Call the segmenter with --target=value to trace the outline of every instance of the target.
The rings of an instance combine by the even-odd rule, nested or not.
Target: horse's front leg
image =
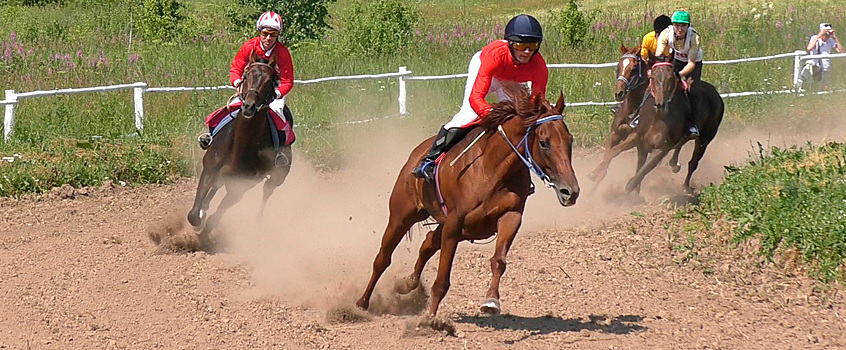
[[[212,247],[212,242],[209,236],[211,231],[217,228],[219,225],[225,212],[240,201],[246,192],[251,186],[247,186],[243,184],[236,184],[228,183],[226,186],[226,194],[220,204],[215,211],[209,218],[205,226],[199,236],[201,247],[206,250]]]
[[[493,315],[497,315],[501,313],[501,308],[499,288],[501,278],[506,269],[506,257],[522,221],[522,212],[513,211],[506,213],[498,219],[497,226],[498,235],[494,254],[490,260],[492,276],[490,287],[486,295],[486,300],[481,307],[481,312]]]
[[[685,141],[683,141],[677,145],[674,149],[671,159],[668,164],[671,168],[672,172],[675,173],[679,172],[681,167],[678,160],[680,151],[683,146],[686,142],[687,138]]]
[[[610,162],[622,152],[632,148],[636,145],[636,141],[638,137],[637,133],[633,132],[628,134],[624,140],[612,147],[606,149],[602,160],[592,172],[588,174],[589,179],[595,182],[599,183],[606,177],[608,168],[610,164]]]
[[[693,173],[698,167],[700,161],[704,155],[708,144],[711,140],[704,141],[698,137],[695,142],[695,148],[690,160],[688,164],[688,171],[684,183],[684,189],[687,194],[692,194],[693,190],[690,185],[690,181]]]
[[[439,225],[435,230],[429,231],[419,250],[419,254],[413,272],[408,276],[405,279],[399,280],[395,283],[395,291],[400,294],[407,294],[418,288],[420,285],[420,278],[427,262],[440,248],[441,242],[441,237],[443,225]]]
[[[644,177],[655,168],[660,161],[670,152],[670,148],[661,148],[658,152],[653,154],[649,160],[641,167],[637,171],[634,177],[631,178],[627,183],[625,191],[629,193],[637,189],[639,191],[641,183]]]
[[[191,225],[195,227],[200,227],[204,221],[206,212],[208,208],[208,204],[220,186],[221,185],[217,182],[218,178],[219,167],[209,167],[204,165],[198,184],[194,202],[192,208],[188,214],[188,220]]]
[[[263,195],[260,207],[257,213],[256,220],[260,221],[265,210],[267,202],[275,189],[283,184],[291,170],[292,153],[290,146],[283,148],[282,153],[285,157],[285,164],[274,165],[274,167],[269,178],[264,182],[263,189]]]
[[[436,316],[439,305],[445,296],[450,286],[451,271],[458,244],[461,240],[461,234],[463,223],[463,216],[454,212],[449,214],[443,228],[441,243],[441,250],[438,268],[437,275],[432,287],[431,302],[429,312],[429,316]]]

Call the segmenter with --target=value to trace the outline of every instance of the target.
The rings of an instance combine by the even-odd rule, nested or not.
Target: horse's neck
[[[522,121],[516,120],[511,120],[502,125],[503,130],[507,136],[507,142],[498,131],[494,137],[502,146],[491,148],[497,151],[492,153],[494,164],[497,164],[497,169],[502,169],[506,174],[518,170],[527,170],[520,157],[525,154],[527,147],[530,147],[530,141],[534,138],[530,134],[522,145],[521,143],[529,128],[522,126]],[[516,153],[508,143],[510,142],[520,153],[520,156]]]
[[[261,139],[264,126],[268,124],[267,117],[267,108],[257,111],[253,117],[248,119],[243,117],[243,111],[240,111],[236,119],[233,132],[233,140],[234,142],[233,151],[240,152],[250,145],[256,143]]]

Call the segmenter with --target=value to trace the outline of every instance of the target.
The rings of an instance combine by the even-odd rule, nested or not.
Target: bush
[[[339,41],[344,51],[366,54],[393,54],[398,52],[409,45],[412,41],[415,27],[420,20],[420,14],[416,9],[398,0],[379,0],[367,2],[360,0],[354,0],[350,5],[348,11],[342,15],[340,22],[344,25],[338,32]]]
[[[185,16],[181,13],[184,5],[177,0],[143,0],[141,18],[142,16],[142,28],[144,37],[155,42],[167,42],[183,36]]]
[[[579,10],[576,0],[569,0],[566,9],[553,13],[555,26],[563,42],[570,47],[577,47],[582,45],[586,40],[591,23],[593,22],[597,15],[596,11],[586,14]]]
[[[701,197],[702,205],[700,211],[710,217],[724,217],[736,223],[735,243],[755,236],[761,239],[761,254],[771,259],[778,249],[796,249],[811,267],[811,271],[822,281],[829,282],[846,278],[844,259],[846,255],[846,181],[846,145],[831,143],[820,147],[792,148],[785,151],[774,147],[768,155],[759,147],[760,158],[742,167],[727,167],[724,182],[718,186],[703,189]]]
[[[330,27],[326,21],[329,17],[327,5],[337,0],[239,0],[226,6],[225,11],[230,23],[229,28],[230,32],[247,37],[253,36],[255,32],[255,22],[264,11],[273,11],[279,14],[283,20],[283,27],[280,33],[279,41],[288,46],[294,45],[300,42],[308,40],[321,39],[324,34]]]

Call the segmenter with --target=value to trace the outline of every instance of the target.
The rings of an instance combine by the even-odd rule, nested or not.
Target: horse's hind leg
[[[382,238],[380,249],[373,263],[373,271],[371,277],[363,294],[355,304],[366,311],[369,307],[370,300],[376,284],[383,273],[391,263],[391,258],[394,251],[404,235],[411,227],[415,223],[423,220],[429,216],[427,212],[418,210],[411,201],[405,200],[396,200],[392,195],[391,204],[391,211],[389,221]]]
[[[695,144],[695,148],[690,160],[688,164],[688,171],[684,183],[684,189],[687,194],[692,194],[693,190],[690,185],[690,181],[693,173],[698,167],[698,165],[704,154],[707,148],[708,142],[703,142],[699,139],[697,139]]]
[[[522,221],[522,213],[515,211],[505,214],[498,219],[497,227],[498,235],[494,255],[490,260],[492,276],[490,287],[486,295],[486,300],[481,307],[481,311],[488,314],[497,315],[501,313],[499,286],[502,277],[506,269],[506,257]]]
[[[290,147],[286,147],[281,151],[287,158],[287,164],[275,167],[271,174],[270,178],[265,181],[263,187],[263,195],[259,210],[258,209],[256,220],[260,221],[265,210],[267,202],[275,189],[283,184],[287,177],[291,169],[292,153]]]
[[[420,278],[427,262],[440,248],[441,242],[441,236],[443,225],[439,225],[435,230],[429,231],[419,250],[419,254],[413,272],[404,279],[397,281],[395,285],[395,291],[400,294],[407,294],[416,289],[420,286]]]
[[[657,153],[653,154],[651,158],[643,166],[639,168],[634,177],[631,178],[627,183],[625,191],[628,193],[640,188],[643,178],[656,167],[659,162],[668,154],[670,149],[660,149]]]
[[[463,217],[454,212],[449,214],[444,224],[441,240],[441,250],[436,278],[432,286],[431,293],[429,316],[435,316],[441,302],[450,288],[450,282],[451,271],[458,244],[461,241],[460,236],[463,224]]]

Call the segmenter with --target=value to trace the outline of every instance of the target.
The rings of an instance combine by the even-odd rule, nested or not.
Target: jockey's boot
[[[692,138],[699,137],[700,135],[700,133],[698,127],[694,124],[690,124],[690,125],[687,130],[687,134]]]
[[[429,182],[433,182],[434,178],[434,162],[440,155],[448,150],[457,143],[469,132],[470,128],[454,128],[446,129],[442,126],[437,135],[429,152],[424,157],[417,168],[415,168],[412,172],[415,177],[422,178]]]
[[[204,150],[205,150],[209,148],[213,140],[212,135],[209,131],[209,133],[203,133],[198,136],[198,140],[200,148]]]
[[[616,114],[619,109],[621,104],[619,103],[613,105],[609,108],[612,114]]]
[[[279,138],[279,146],[276,150],[277,152],[274,161],[274,166],[278,167],[283,166],[290,166],[291,161],[288,157],[283,151],[287,142],[287,136],[284,130],[276,130]]]
[[[639,114],[634,116],[629,124],[629,125],[632,129],[636,129],[637,126],[639,122]]]

